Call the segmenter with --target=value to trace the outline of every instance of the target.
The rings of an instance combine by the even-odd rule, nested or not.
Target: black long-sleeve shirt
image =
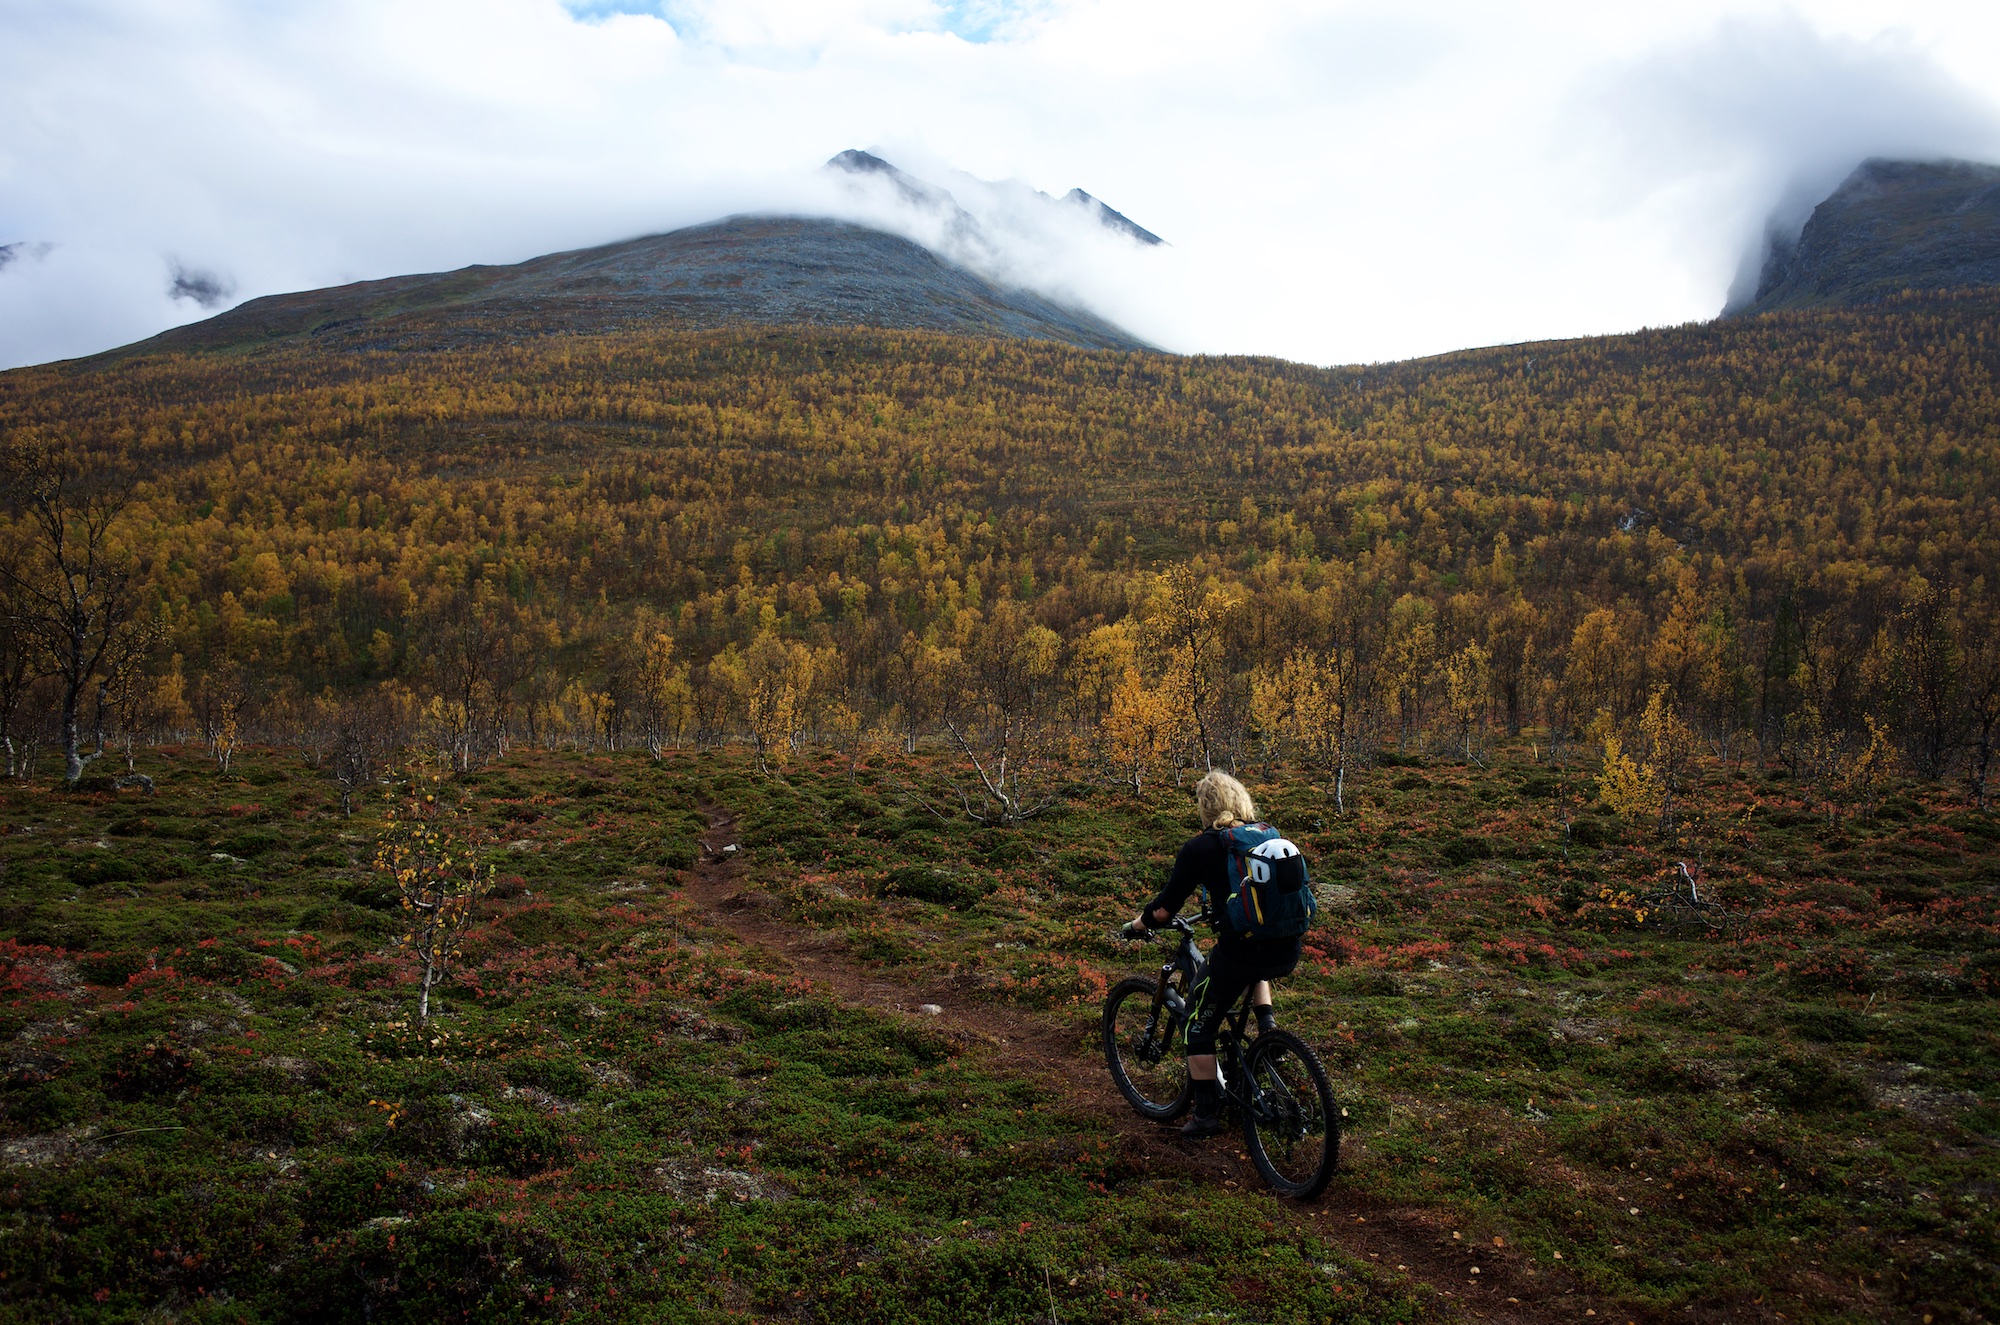
[[[1165,921],[1155,921],[1155,913],[1162,910],[1170,918],[1205,886],[1210,897],[1219,901],[1228,895],[1228,875],[1227,849],[1220,833],[1205,830],[1187,841],[1180,849],[1165,887],[1146,907],[1144,913],[1147,926],[1151,928]],[[1220,929],[1226,929],[1226,917],[1219,922],[1214,916],[1208,919]]]
[[[1247,938],[1230,926],[1224,906],[1229,892],[1228,850],[1220,833],[1206,830],[1185,842],[1178,852],[1172,872],[1163,890],[1147,905],[1142,915],[1149,930],[1166,922],[1154,920],[1156,912],[1165,911],[1170,918],[1205,886],[1214,913],[1204,917],[1218,933],[1217,956],[1225,946],[1241,961],[1279,963],[1287,973],[1298,957],[1302,941],[1299,937]]]

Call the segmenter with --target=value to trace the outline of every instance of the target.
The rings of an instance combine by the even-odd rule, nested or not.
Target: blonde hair
[[[1258,821],[1258,812],[1249,792],[1235,777],[1220,771],[1211,771],[1196,784],[1194,789],[1199,813],[1204,829],[1225,828]]]

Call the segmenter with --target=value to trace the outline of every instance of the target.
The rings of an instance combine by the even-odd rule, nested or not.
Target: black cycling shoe
[[[1227,1130],[1227,1126],[1219,1112],[1206,1115],[1197,1112],[1190,1117],[1180,1130],[1181,1136],[1193,1139],[1205,1138],[1219,1134]]]
[[[1195,1080],[1193,1084],[1193,1113],[1181,1130],[1181,1135],[1190,1138],[1203,1138],[1221,1133],[1226,1128],[1221,1116],[1220,1101],[1220,1086],[1214,1081]]]
[[[1276,1024],[1274,1011],[1271,1005],[1254,1005],[1253,1010],[1259,1034],[1267,1033],[1275,1029]]]

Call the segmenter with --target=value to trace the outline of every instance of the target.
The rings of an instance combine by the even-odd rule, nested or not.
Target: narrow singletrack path
[[[1032,1080],[1076,1112],[1105,1120],[1120,1137],[1122,1158],[1138,1173],[1203,1177],[1238,1193],[1263,1192],[1263,1185],[1234,1131],[1205,1142],[1183,1141],[1176,1128],[1153,1123],[1135,1114],[1113,1085],[1099,1049],[1097,1010],[1058,1016],[985,1004],[965,982],[938,978],[905,980],[851,961],[824,933],[784,921],[775,897],[746,885],[742,854],[725,850],[736,842],[736,818],[716,806],[704,806],[710,821],[695,865],[685,878],[682,894],[764,959],[764,970],[803,977],[850,1004],[922,1019],[975,1054],[992,1070]],[[1456,1238],[1451,1216],[1436,1210],[1387,1203],[1347,1190],[1339,1175],[1318,1200],[1298,1205],[1277,1200],[1281,1219],[1339,1245],[1360,1259],[1433,1288],[1445,1308],[1467,1319],[1535,1325],[1556,1321],[1609,1325],[1650,1319],[1649,1313],[1611,1307],[1585,1293],[1561,1270],[1534,1266],[1511,1248],[1476,1246],[1471,1238]],[[1345,1166],[1359,1148],[1349,1140],[1342,1146]],[[920,1011],[927,1003],[943,1010],[932,1015]]]

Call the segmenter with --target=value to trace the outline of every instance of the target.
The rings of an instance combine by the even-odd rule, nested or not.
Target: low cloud
[[[211,271],[187,267],[174,261],[168,290],[170,297],[177,301],[189,301],[206,310],[216,310],[228,303],[235,290],[234,282],[227,277]]]
[[[1092,206],[1053,196],[1019,180],[984,180],[919,153],[910,170],[878,153],[847,150],[832,159],[819,173],[799,209],[841,218],[900,234],[1001,285],[1032,290],[1063,303],[1096,311],[1128,324],[1144,337],[1123,295],[1162,267],[1158,236],[1112,219],[1101,203]]]
[[[1748,302],[1771,242],[1794,242],[1813,209],[1867,158],[2000,160],[2000,112],[1994,102],[1945,70],[1930,53],[1899,34],[1868,41],[1817,32],[1795,14],[1758,22],[1728,21],[1702,39],[1646,55],[1606,72],[1581,106],[1603,116],[1607,133],[1601,143],[1608,195],[1674,200],[1690,230],[1726,247],[1710,255],[1710,265],[1730,264],[1729,302]]]
[[[14,242],[0,245],[0,271],[18,262],[38,261],[47,257],[55,246],[49,243]]]
[[[92,353],[201,316],[233,299],[480,262],[505,263],[748,211],[804,211],[871,219],[1002,279],[1084,302],[1157,344],[1180,350],[1272,353],[1315,362],[1377,360],[1502,341],[1608,332],[1713,315],[1774,209],[1792,225],[1865,154],[1989,156],[2000,78],[2000,16],[1938,0],[1867,1],[1806,16],[1712,0],[1669,6],[1349,0],[1219,9],[1189,0],[836,0],[604,0],[332,0],[304,7],[224,0],[188,7],[119,0],[0,7],[0,232],[56,243],[40,260],[0,262],[0,366]],[[859,145],[944,188],[977,225],[962,236],[926,207],[854,193],[819,169],[832,153]],[[1170,244],[1139,245],[1058,204],[1072,187],[1100,198]],[[204,265],[161,273],[160,254],[203,255]]]

